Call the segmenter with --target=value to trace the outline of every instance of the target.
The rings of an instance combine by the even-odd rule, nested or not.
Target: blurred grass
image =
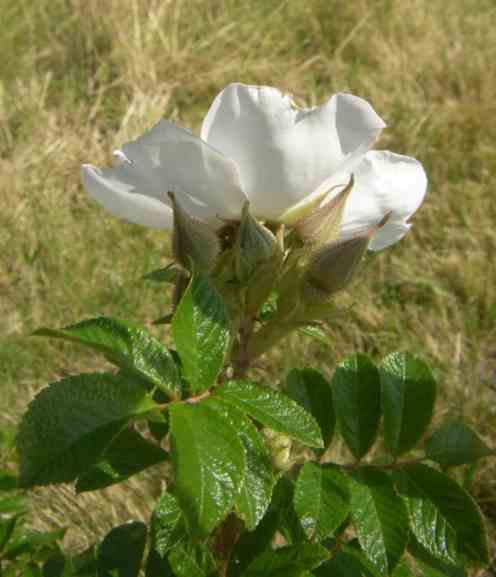
[[[214,95],[230,81],[274,85],[293,93],[298,102],[315,105],[337,91],[349,91],[368,99],[389,125],[378,146],[420,158],[429,175],[430,192],[408,237],[392,249],[371,258],[366,272],[340,300],[343,307],[352,307],[329,328],[333,348],[292,336],[283,351],[276,351],[265,360],[263,372],[274,378],[288,367],[313,362],[329,374],[343,356],[359,349],[378,358],[393,350],[410,350],[434,364],[442,390],[438,416],[463,415],[494,445],[496,369],[496,269],[494,265],[496,208],[492,179],[496,169],[496,6],[493,0],[373,0],[308,0],[301,2],[286,0],[105,0],[0,0],[2,31],[0,38],[0,361],[2,374],[0,426],[15,424],[32,394],[47,382],[64,374],[105,366],[92,355],[63,344],[29,338],[30,331],[45,325],[56,327],[102,313],[147,323],[163,313],[168,299],[162,288],[142,284],[139,276],[161,265],[168,255],[169,239],[160,233],[115,220],[89,199],[79,184],[80,163],[109,164],[111,151],[164,116],[196,131]],[[37,492],[43,516],[61,523],[77,519],[83,540],[98,527],[108,526],[104,500],[97,495],[75,499],[68,489]],[[156,490],[158,479],[145,477],[111,493],[115,517],[147,513],[147,499],[130,496]],[[488,511],[496,508],[494,471],[488,463],[480,469],[474,491],[484,495]]]

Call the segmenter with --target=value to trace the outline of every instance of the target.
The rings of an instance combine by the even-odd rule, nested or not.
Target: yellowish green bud
[[[331,201],[324,205],[316,207],[303,218],[295,223],[294,227],[298,235],[304,243],[319,246],[326,245],[337,240],[339,236],[343,213],[346,201],[353,187],[354,181],[353,175],[351,175],[349,182]]]
[[[234,249],[234,260],[235,274],[238,281],[243,284],[247,284],[253,277],[256,272],[261,266],[271,262],[280,260],[281,250],[278,242],[273,233],[254,218],[249,211],[249,203],[245,203],[243,208],[241,221],[239,227]]]
[[[311,256],[305,276],[303,290],[305,300],[310,301],[320,292],[322,296],[328,297],[341,290],[347,286],[353,278],[360,262],[366,251],[373,234],[388,221],[389,213],[377,225],[372,227],[362,235],[345,240],[335,241],[320,248]]]
[[[174,225],[172,247],[174,259],[183,267],[189,270],[192,263],[201,270],[207,272],[211,271],[215,265],[218,256],[220,252],[220,243],[216,233],[212,228],[202,221],[189,215],[181,206],[174,193],[169,192],[169,196],[171,200],[174,218]]]
[[[314,254],[310,262],[308,270],[304,280],[304,295],[310,301],[315,295],[315,291],[320,292],[323,296],[327,297],[346,287],[352,279],[361,260],[366,251],[369,241],[369,236],[353,238],[343,241],[337,241],[321,248]]]
[[[283,470],[289,470],[294,464],[292,457],[292,439],[286,435],[274,431],[270,429],[264,429],[264,432],[271,455],[273,464],[276,469]]]

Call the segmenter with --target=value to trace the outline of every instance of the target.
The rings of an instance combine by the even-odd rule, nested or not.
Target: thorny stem
[[[226,518],[217,531],[214,547],[214,551],[219,563],[219,577],[228,577],[228,569],[234,548],[240,537],[243,524],[233,513]],[[248,370],[252,359],[249,352],[249,343],[253,335],[254,319],[251,315],[245,314],[241,317],[239,325],[238,344],[232,362],[234,378],[243,378]]]
[[[234,378],[243,378],[245,375],[250,365],[252,358],[249,349],[249,344],[253,333],[254,323],[254,319],[250,316],[246,315],[241,318],[239,329],[239,339],[238,346],[235,357],[233,360],[233,374]]]

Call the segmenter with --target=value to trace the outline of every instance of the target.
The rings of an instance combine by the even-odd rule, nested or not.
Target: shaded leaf
[[[86,472],[78,478],[76,485],[76,491],[81,492],[97,490],[123,481],[147,468],[164,461],[168,458],[168,454],[155,444],[144,439],[139,433],[127,427],[114,438],[109,446],[102,455],[101,459]]]
[[[228,571],[228,576],[237,577],[242,574],[248,565],[257,557],[267,550],[271,548],[273,538],[279,526],[280,517],[279,510],[270,510],[253,531],[243,531],[233,550]]]
[[[349,357],[338,365],[331,382],[337,419],[339,424],[341,434],[350,450],[357,459],[362,458],[369,450],[377,437],[379,421],[381,414],[381,395],[379,371],[369,358],[361,354],[357,354]]]
[[[488,559],[487,539],[482,516],[477,505],[470,495],[461,488],[457,483],[441,472],[422,464],[407,466],[395,473],[396,486],[406,503],[409,513],[411,530],[421,545],[434,556],[452,562],[456,561],[457,553],[463,554],[473,561],[487,563]]]
[[[0,491],[9,491],[13,490],[17,488],[18,481],[17,477],[5,471],[0,471]]]
[[[416,566],[421,570],[422,577],[466,577],[466,573],[463,567],[444,562],[430,554],[425,548],[420,545],[413,536],[409,539],[408,551],[415,559]]]
[[[335,413],[333,403],[332,390],[330,384],[320,372],[313,369],[293,369],[288,374],[286,378],[286,391],[289,397],[293,399],[309,412],[316,420],[319,425],[322,435],[325,448],[330,444],[335,428]]]
[[[299,577],[306,571],[310,571],[317,567],[329,558],[329,552],[319,544],[307,543],[300,544],[281,547],[275,550],[269,550],[264,553],[253,561],[242,575],[245,577]]]
[[[302,527],[294,507],[294,502],[295,484],[288,475],[282,475],[279,479],[274,489],[273,496],[269,510],[269,513],[276,512],[278,519],[278,530],[289,544],[295,544],[308,541],[308,539]]]
[[[314,571],[315,577],[381,577],[381,574],[358,547],[354,546],[355,542],[348,544],[344,544],[334,555],[331,559],[323,564]]]
[[[184,374],[190,385],[192,392],[198,393],[210,387],[215,381],[223,365],[224,359],[230,344],[230,324],[227,310],[221,296],[203,273],[195,272],[175,312],[172,322],[172,333],[177,350],[182,362]]]
[[[314,418],[297,403],[283,394],[268,387],[247,381],[231,381],[215,389],[215,395],[237,408],[259,422],[275,431],[283,433],[295,439],[303,444],[315,447],[323,447],[323,443],[320,429]]]
[[[400,559],[406,546],[408,537],[408,513],[402,500],[395,492],[392,482],[387,474],[376,469],[365,467],[350,475],[351,509],[352,520],[361,546],[370,561],[383,573],[388,574],[392,571]]]
[[[170,353],[162,343],[143,328],[134,325],[126,321],[108,317],[97,317],[60,329],[43,328],[35,331],[34,335],[54,337],[73,341],[102,352],[109,361],[124,369],[131,371],[141,376],[154,385],[156,385],[171,396],[177,399],[180,391],[180,380],[176,365]]]
[[[175,492],[185,515],[191,532],[196,535],[206,535],[229,513],[244,481],[245,461],[244,449],[235,429],[216,411],[204,403],[190,404],[171,404],[170,411],[173,457],[176,475]]]
[[[147,531],[146,525],[140,522],[130,522],[113,528],[105,537],[99,547],[98,558],[98,577],[134,577],[138,577],[146,543]]]
[[[31,403],[21,422],[16,444],[20,457],[20,484],[24,487],[72,481],[97,461],[105,449],[129,420],[148,413],[157,406],[143,387],[142,382],[127,374],[94,373],[69,377],[53,383],[39,393]]]
[[[341,525],[348,515],[350,508],[350,497],[347,478],[340,469],[332,465],[320,465],[316,463],[308,462],[301,469],[295,486],[294,501],[294,507],[302,526],[309,538],[314,538],[322,540],[332,535],[335,530]]]
[[[425,432],[432,418],[436,395],[436,383],[429,368],[425,363],[408,353],[392,353],[385,358],[380,367],[382,391],[382,400],[384,416],[384,439],[386,447],[393,455],[397,456],[413,448]]]
[[[443,465],[448,466],[462,465],[472,463],[481,458],[496,454],[479,437],[471,428],[461,422],[451,422],[443,425],[426,441],[426,457]]]
[[[13,532],[19,518],[19,516],[12,516],[14,517],[0,518],[0,552],[2,551],[8,542]]]

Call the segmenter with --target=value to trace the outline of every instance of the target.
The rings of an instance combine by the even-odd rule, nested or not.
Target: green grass
[[[389,125],[378,146],[420,158],[429,175],[429,194],[417,216],[412,232],[398,245],[372,258],[365,272],[339,300],[343,308],[354,305],[329,328],[333,348],[292,336],[283,354],[275,350],[256,372],[274,379],[290,366],[313,362],[329,374],[337,361],[357,349],[378,358],[395,349],[411,350],[433,364],[442,388],[437,417],[463,414],[494,446],[496,358],[496,212],[492,176],[496,171],[496,6],[492,0],[413,1],[265,0],[170,0],[81,1],[77,0],[0,0],[2,19],[0,78],[0,339],[2,426],[15,424],[35,390],[63,374],[103,367],[102,361],[72,346],[28,337],[35,328],[47,325],[56,327],[99,314],[126,317],[146,324],[163,313],[169,299],[162,288],[142,284],[140,276],[166,261],[170,244],[167,235],[115,220],[87,197],[79,181],[80,163],[108,164],[113,149],[165,116],[196,131],[214,95],[229,81],[274,85],[293,93],[299,103],[316,104],[336,91],[349,91],[368,99]],[[76,519],[84,525],[81,536],[108,525],[111,519],[147,513],[146,497],[137,506],[129,495],[157,489],[157,479],[149,478],[113,492],[112,513],[103,513],[105,503],[97,496],[74,499],[67,489],[36,492],[46,523]],[[484,496],[488,512],[496,508],[494,472],[489,463],[481,467],[473,491]]]

